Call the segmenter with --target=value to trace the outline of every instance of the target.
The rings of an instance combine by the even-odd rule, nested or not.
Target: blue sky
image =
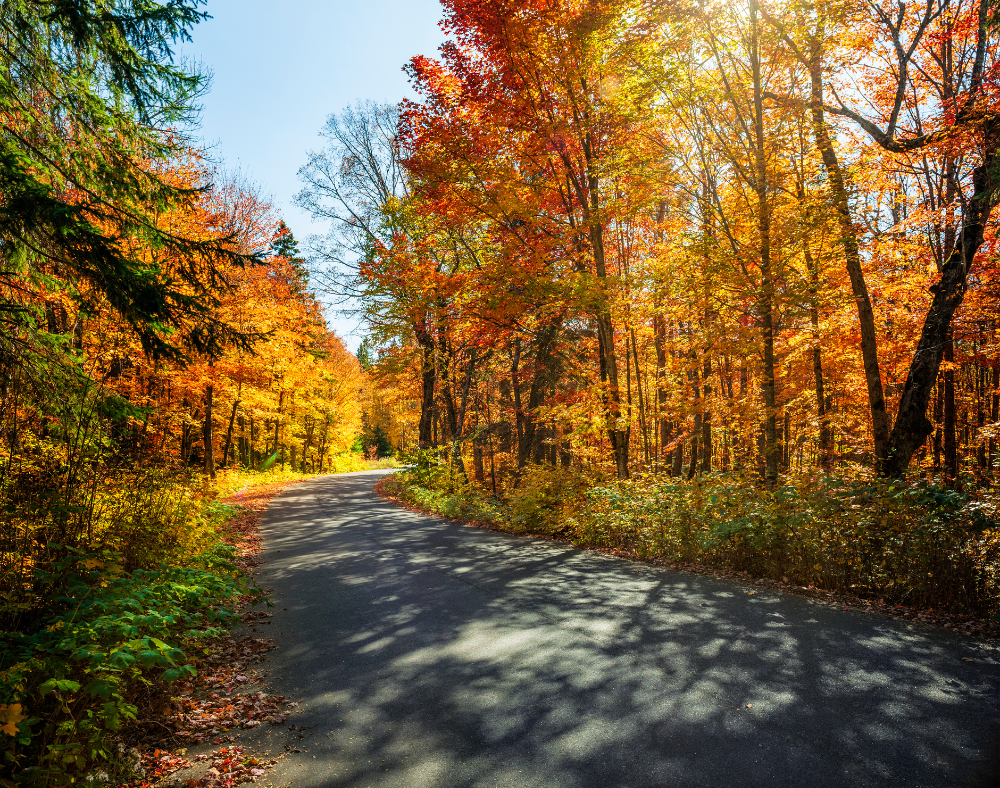
[[[281,3],[259,0],[209,0],[207,11],[214,17],[194,28],[193,42],[178,49],[181,56],[195,58],[214,73],[212,91],[203,101],[201,133],[214,158],[230,169],[239,169],[270,196],[299,240],[322,230],[291,202],[299,188],[296,172],[305,161],[307,150],[320,147],[318,132],[327,116],[359,100],[397,101],[411,93],[401,67],[415,54],[434,55],[443,38],[437,24],[441,14],[437,0],[369,0],[355,3],[344,0],[285,0]],[[361,338],[349,334],[355,325],[331,315],[331,324],[354,350]]]

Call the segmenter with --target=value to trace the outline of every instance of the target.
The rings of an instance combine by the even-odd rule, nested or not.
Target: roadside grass
[[[688,479],[646,475],[624,482],[590,481],[574,469],[530,465],[500,496],[450,470],[429,454],[414,456],[412,467],[380,481],[377,492],[412,508],[513,533],[548,537],[645,561],[739,577],[899,617],[932,621],[952,629],[979,634],[1000,634],[1000,530],[993,501],[918,481],[904,484],[865,477],[815,474],[785,477],[775,490],[761,489],[753,480],[737,475],[712,474]]]
[[[148,724],[163,727],[177,688],[193,682],[199,665],[224,643],[241,613],[266,600],[252,580],[253,554],[260,549],[255,518],[275,493],[310,476],[278,468],[267,471],[224,470],[213,484],[199,475],[185,476],[149,471],[112,479],[95,492],[87,520],[70,531],[58,517],[19,523],[28,539],[2,548],[4,590],[0,596],[0,785],[60,786],[78,783],[120,785],[133,781],[144,762],[133,748]],[[328,473],[364,470],[374,465],[353,454],[337,458]],[[250,506],[242,505],[235,493],[254,498]]]

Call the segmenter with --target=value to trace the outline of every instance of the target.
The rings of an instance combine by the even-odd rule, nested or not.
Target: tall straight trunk
[[[711,354],[706,350],[704,354],[704,379],[703,392],[704,412],[702,419],[701,453],[702,457],[702,473],[710,473],[712,469],[713,451],[712,426],[712,415],[710,407],[710,399],[712,392],[711,380],[712,370]]]
[[[463,478],[468,478],[461,451],[461,442],[473,376],[476,366],[476,352],[474,348],[470,355],[461,396],[460,404],[453,428],[452,441],[452,461],[453,465]]]
[[[935,389],[934,407],[933,416],[936,427],[934,431],[933,448],[933,467],[935,471],[939,471],[941,467],[941,460],[943,448],[943,434],[942,430],[944,399],[944,389],[943,382],[939,377]]]
[[[557,361],[555,350],[560,324],[556,322],[543,327],[538,333],[535,339],[535,351],[534,370],[528,394],[528,401],[520,423],[518,451],[517,457],[519,470],[523,469],[529,458],[534,457],[536,462],[540,460],[543,436],[541,426],[536,424],[537,409],[542,405],[546,391],[550,391],[555,383],[556,373],[555,365]],[[520,410],[521,401],[518,394],[517,404]]]
[[[608,280],[600,199],[600,183],[596,158],[593,148],[593,141],[588,131],[584,138],[583,150],[586,163],[589,203],[582,201],[588,208],[587,220],[590,242],[600,289],[598,303],[595,316],[598,330],[599,360],[601,379],[606,386],[605,403],[607,430],[615,460],[618,479],[629,479],[628,455],[630,429],[621,429],[621,397],[613,321],[609,306]]]
[[[274,433],[273,452],[277,453],[279,450],[280,430],[283,406],[284,404],[284,392],[282,389],[279,393],[279,400],[277,412],[274,424]]]
[[[239,434],[236,440],[236,460],[241,465],[247,465],[245,456],[246,450],[246,440],[245,435],[246,431],[245,424],[245,418],[238,415],[236,423],[239,428]]]
[[[485,469],[483,445],[481,439],[477,437],[473,441],[473,456],[474,478],[477,483],[481,484],[485,484]]]
[[[440,344],[439,362],[440,396],[444,403],[444,413],[447,432],[446,441],[452,443],[458,438],[458,406],[456,401],[455,382],[452,378],[453,367],[457,366],[458,360],[454,353],[451,344],[446,340]]]
[[[238,392],[233,404],[227,430],[222,460],[223,467],[229,466],[229,455],[232,445],[233,431],[237,412],[240,402],[242,383],[238,383]]]
[[[491,485],[494,498],[498,495],[495,465],[495,450],[493,434],[493,426],[490,407],[490,399],[489,386],[487,385],[486,391],[484,397],[484,401],[486,412],[487,428],[491,481]]]
[[[421,351],[421,408],[418,429],[418,447],[425,449],[429,448],[434,444],[432,431],[433,425],[436,374],[435,359],[435,343],[432,335],[425,325],[417,324],[414,328],[414,333]]]
[[[597,328],[599,369],[602,385],[602,401],[605,425],[615,462],[618,479],[626,479],[629,475],[628,460],[629,428],[621,429],[621,396],[614,336],[614,326],[609,304],[608,279],[605,254],[598,153],[594,150],[594,139],[589,129],[581,133],[580,140],[583,157],[583,173],[578,167],[579,163],[565,150],[559,153],[565,167],[568,190],[575,194],[583,219],[591,250],[598,285],[593,316]],[[586,78],[580,78],[581,101],[586,105],[590,91]],[[571,200],[565,200],[570,225],[574,230],[577,226]],[[584,106],[580,119],[586,123],[590,118],[590,109]]]
[[[786,407],[784,417],[784,423],[782,431],[783,466],[785,470],[789,469],[791,465],[791,448],[792,444],[791,431],[791,410]]]
[[[211,479],[215,480],[216,474],[214,452],[213,400],[214,398],[214,386],[210,384],[206,387],[205,402],[205,412],[203,426],[203,441],[205,457],[204,465],[205,471]]]
[[[711,340],[713,316],[710,306],[712,296],[708,273],[711,262],[709,252],[713,237],[713,220],[710,193],[713,183],[707,170],[703,168],[701,193],[702,239],[702,263],[703,331],[709,341],[703,349],[703,403],[701,425],[701,473],[711,473],[713,455],[711,402],[713,390],[712,385],[712,344]]]
[[[832,461],[832,440],[826,398],[821,341],[819,326],[819,299],[820,279],[819,264],[813,257],[807,237],[803,244],[804,259],[809,279],[809,310],[812,344],[812,361],[818,425],[819,430],[818,439],[817,463],[821,468],[829,469]],[[797,184],[797,196],[801,205],[806,205],[806,196],[804,183],[800,180]]]
[[[1000,418],[1000,366],[993,366],[991,370],[990,387],[990,421],[995,424]],[[988,443],[988,473],[993,475],[995,468],[997,441],[991,434]]]
[[[656,456],[664,462],[668,459],[667,449],[670,438],[670,425],[666,415],[666,391],[665,386],[666,364],[666,324],[662,315],[656,314],[653,318],[654,341],[656,354],[656,400],[658,431],[659,441],[657,447]]]
[[[976,444],[977,463],[981,481],[987,465],[986,452],[986,445],[983,439],[983,431],[986,421],[986,402],[987,372],[984,368],[976,366],[977,394],[977,421]]]
[[[319,462],[318,473],[322,474],[326,454],[329,426],[328,422],[324,420],[324,427],[320,444],[318,451],[319,455]]]
[[[665,381],[666,353],[666,323],[661,313],[657,311],[653,317],[654,344],[656,356],[656,395],[655,400],[656,426],[655,437],[656,441],[654,454],[657,464],[661,463],[666,464],[667,459],[667,449],[670,433],[670,426],[666,416],[666,393],[664,385]],[[661,201],[658,206],[656,215],[657,233],[658,241],[662,243],[665,237],[663,223],[666,213],[666,201]]]
[[[571,467],[572,463],[571,441],[568,436],[572,433],[572,427],[566,427],[562,434],[562,440],[560,441],[558,454],[559,456],[559,463],[561,467],[567,468]]]
[[[748,459],[752,453],[752,439],[748,439],[746,435],[742,433],[738,433],[734,441],[734,453],[736,456],[736,461],[740,467],[746,466]],[[746,399],[749,386],[749,371],[746,357],[742,357],[740,363],[740,378],[739,401],[741,404],[741,411],[745,406]]]
[[[301,468],[301,472],[305,473],[309,450],[311,447],[315,429],[315,421],[310,419],[308,422],[308,426],[305,440],[303,446],[303,451]]]
[[[645,401],[642,386],[641,371],[640,369],[635,330],[630,327],[632,349],[636,378],[636,384],[639,413],[640,428],[642,432],[644,456],[645,463],[648,466],[650,462],[650,450],[649,437],[647,427]]]
[[[702,431],[703,418],[701,400],[701,391],[699,385],[699,371],[697,363],[697,351],[691,350],[692,367],[688,372],[689,380],[692,384],[695,405],[694,426],[690,438],[691,451],[689,468],[687,478],[692,479],[698,472],[700,462],[699,441]]]
[[[889,422],[879,364],[877,349],[877,336],[872,305],[861,263],[858,241],[851,214],[845,179],[824,117],[823,98],[822,49],[815,45],[809,63],[811,89],[811,115],[815,140],[827,173],[831,197],[839,228],[840,240],[856,306],[861,338],[861,350],[873,430],[873,438],[876,466],[881,468],[886,458],[889,444]]]
[[[934,428],[926,418],[927,407],[951,329],[952,319],[966,292],[968,275],[983,240],[991,212],[998,199],[996,170],[1000,169],[1000,120],[993,114],[983,126],[984,149],[983,162],[973,172],[973,192],[964,216],[962,229],[942,268],[941,278],[931,289],[934,295],[904,384],[896,419],[890,438],[887,459],[882,471],[888,477],[903,477],[913,455]]]
[[[954,361],[954,340],[949,333],[943,358],[950,364],[943,372],[943,387],[944,391],[943,408],[944,462],[945,479],[952,484],[957,480],[959,468],[956,423],[955,373],[952,365]]]
[[[765,482],[768,486],[775,486],[778,477],[779,449],[777,435],[776,379],[775,374],[774,284],[771,255],[771,217],[767,192],[768,177],[764,144],[763,93],[758,34],[758,6],[756,0],[750,0],[751,67],[753,84],[754,121],[753,125],[755,166],[754,189],[757,199],[757,215],[761,281],[758,301],[761,319],[761,335],[763,347],[763,364],[762,385],[765,410],[764,434]]]
[[[606,308],[602,306],[596,320],[598,329],[599,351],[599,360],[602,382],[606,388],[605,404],[607,431],[615,461],[618,479],[629,479],[628,457],[629,439],[629,429],[621,429],[621,396],[618,375],[617,360],[614,339],[614,330],[610,313]]]
[[[730,356],[726,355],[719,367],[720,391],[727,399],[729,413],[733,412],[734,399],[732,365]],[[722,444],[723,450],[720,470],[724,473],[730,472],[732,465],[733,435],[732,423],[731,422],[723,428]]]
[[[524,437],[524,417],[520,392],[519,369],[521,347],[519,338],[514,338],[511,368],[511,381],[515,420],[516,445],[514,449],[519,471],[523,466],[521,460],[521,452],[525,442]]]
[[[690,439],[690,461],[687,476],[689,480],[694,478],[699,471],[700,463],[699,441],[702,429],[702,415],[700,412],[695,414],[694,419],[694,428],[692,431]]]
[[[188,460],[190,437],[190,426],[186,418],[181,425],[181,434],[179,440],[179,452],[181,463],[186,465]],[[182,407],[186,409],[190,406],[186,395],[182,401]]]

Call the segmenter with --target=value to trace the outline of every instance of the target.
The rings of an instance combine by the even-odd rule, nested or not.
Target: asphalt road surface
[[[929,786],[998,786],[1000,657],[997,646],[722,580],[641,565],[543,540],[508,536],[405,511],[374,496],[372,486],[384,471],[319,478],[291,489],[273,501],[266,516],[264,585],[272,586],[277,606],[271,630],[279,645],[268,660],[274,689],[302,701],[289,723],[258,734],[256,744],[287,755],[270,774],[273,784],[411,788],[544,788]]]

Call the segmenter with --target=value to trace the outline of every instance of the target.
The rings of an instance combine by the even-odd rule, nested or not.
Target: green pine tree
[[[167,339],[171,328],[193,315],[201,326],[185,337],[191,351],[214,354],[225,342],[241,342],[241,335],[212,317],[221,266],[250,263],[256,258],[235,252],[226,239],[203,241],[158,228],[156,217],[165,210],[197,198],[200,189],[176,188],[160,174],[185,150],[185,140],[178,131],[192,118],[193,102],[206,85],[204,76],[175,65],[172,48],[178,40],[189,40],[191,27],[206,17],[199,0],[0,0],[0,114],[4,115],[0,137],[0,354],[19,354],[37,322],[40,306],[30,301],[39,284],[55,282],[75,297],[82,313],[93,307],[91,293],[103,298],[135,330],[148,354],[178,356],[185,352]],[[167,277],[163,263],[170,260],[174,273]]]
[[[309,289],[309,275],[305,259],[299,253],[298,243],[293,234],[283,220],[280,223],[275,239],[270,243],[270,253],[275,256],[283,257],[289,262],[293,270],[293,279],[290,283],[294,291],[299,295],[307,293]]]

